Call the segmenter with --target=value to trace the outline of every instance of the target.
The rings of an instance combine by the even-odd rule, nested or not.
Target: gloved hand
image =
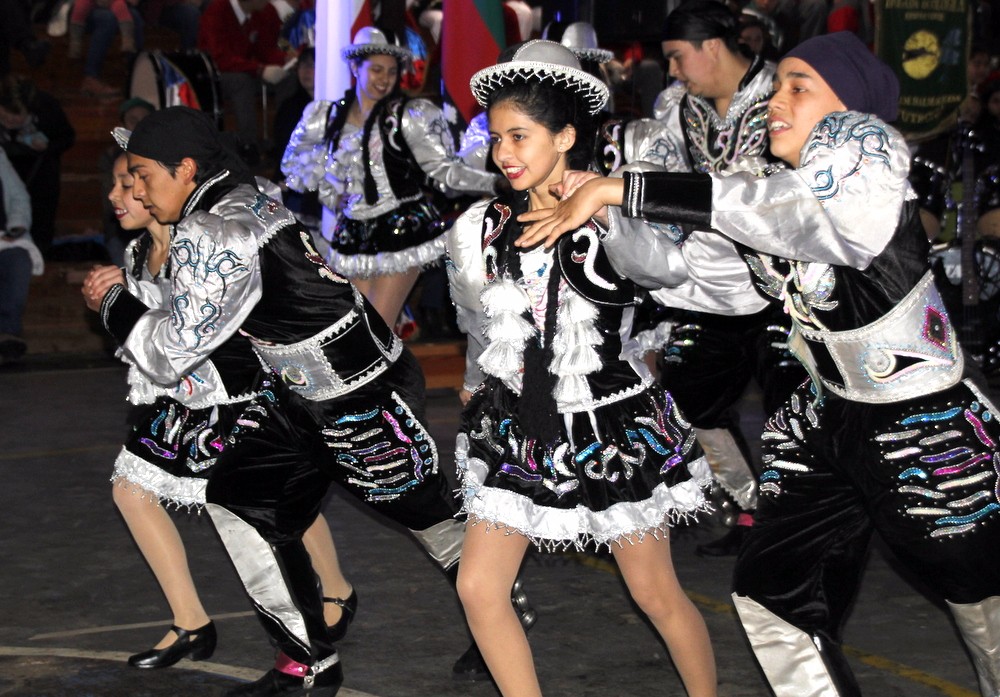
[[[288,74],[288,71],[277,65],[268,65],[263,68],[261,76],[264,82],[273,85],[280,83]]]

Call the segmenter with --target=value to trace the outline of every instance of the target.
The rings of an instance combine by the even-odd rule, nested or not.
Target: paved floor
[[[123,658],[156,642],[170,623],[165,603],[112,504],[107,476],[125,429],[124,369],[101,358],[0,369],[0,466],[4,475],[0,511],[0,695],[42,697],[215,695],[269,667],[273,655],[206,515],[175,515],[205,604],[217,621],[220,641],[211,662],[183,662],[165,671],[145,672],[128,668]],[[449,668],[468,643],[458,605],[442,576],[410,539],[334,494],[326,506],[345,568],[360,594],[359,616],[342,646],[346,677],[345,697],[486,697],[498,694],[490,683],[453,683]],[[523,575],[540,619],[530,634],[545,694],[551,697],[683,696],[683,690],[661,644],[625,598],[612,562],[599,555],[531,554]],[[846,635],[849,654],[867,696],[972,697],[977,694],[971,668],[947,614],[903,579],[876,547]],[[720,696],[763,697],[769,694],[748,651],[727,597],[732,560],[704,560],[694,555],[695,544],[716,537],[719,525],[711,521],[674,531],[674,556],[679,575],[707,619],[719,664]],[[452,392],[435,392],[430,402],[432,430],[448,463],[459,404]],[[756,428],[753,399],[744,411],[749,432]]]

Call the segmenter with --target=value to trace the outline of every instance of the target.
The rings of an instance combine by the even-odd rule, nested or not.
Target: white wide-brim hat
[[[601,64],[609,62],[614,56],[613,52],[599,47],[597,34],[593,26],[586,22],[573,22],[565,28],[559,42],[571,50],[579,60],[593,61]],[[545,27],[542,38],[549,40],[548,31],[552,23]]]
[[[384,32],[377,28],[368,26],[360,29],[355,35],[352,44],[341,49],[341,56],[346,61],[362,58],[374,55],[391,55],[401,62],[407,62],[412,60],[413,55],[411,51],[395,42],[390,42]]]
[[[546,40],[533,40],[525,43],[515,51],[510,60],[481,70],[474,74],[469,82],[471,90],[479,105],[486,107],[490,96],[499,88],[517,82],[537,81],[575,92],[582,101],[591,115],[598,113],[608,101],[609,90],[602,80],[582,70],[578,59],[572,51],[561,44]]]

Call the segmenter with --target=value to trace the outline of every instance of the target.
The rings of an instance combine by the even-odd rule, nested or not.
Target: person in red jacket
[[[219,72],[224,101],[235,115],[237,132],[242,142],[243,154],[252,160],[257,151],[258,109],[261,84],[275,85],[287,77],[288,71],[283,67],[290,58],[278,45],[280,22],[275,9],[267,0],[211,0],[202,12],[198,37],[198,48],[208,54],[214,62]]]

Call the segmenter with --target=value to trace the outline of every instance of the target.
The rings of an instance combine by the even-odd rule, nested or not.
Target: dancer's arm
[[[153,380],[161,385],[172,385],[186,375],[236,332],[259,300],[262,290],[256,239],[240,224],[201,211],[189,216],[178,225],[173,245],[174,271],[168,305],[150,310],[121,286],[112,287],[101,303],[101,318],[110,333],[118,340],[129,359]]]

